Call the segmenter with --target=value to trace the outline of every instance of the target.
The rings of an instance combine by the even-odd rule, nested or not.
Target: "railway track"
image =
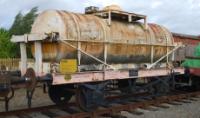
[[[200,91],[196,92],[189,93],[187,92],[182,93],[178,92],[172,93],[170,95],[157,97],[153,96],[137,96],[139,97],[125,99],[115,100],[107,106],[103,106],[96,110],[92,112],[84,112],[78,108],[76,104],[74,103],[70,103],[64,106],[53,105],[41,107],[26,109],[17,110],[13,111],[5,112],[0,112],[0,118],[51,118],[96,118],[100,116],[112,117],[114,118],[119,117],[123,117],[118,114],[122,111],[126,111],[130,113],[137,113],[134,111],[138,108],[147,109],[151,107],[149,106],[162,107],[167,107],[162,105],[164,103],[172,104],[176,105],[178,101],[178,103],[187,103],[191,101],[195,100],[195,98],[200,97]]]

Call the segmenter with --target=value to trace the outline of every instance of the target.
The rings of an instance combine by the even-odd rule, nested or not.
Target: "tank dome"
[[[102,9],[104,10],[111,10],[122,11],[121,7],[117,5],[109,5],[111,6],[107,6]]]

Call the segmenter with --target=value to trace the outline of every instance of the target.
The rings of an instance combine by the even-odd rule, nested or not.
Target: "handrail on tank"
[[[123,17],[124,15],[128,16],[128,22],[138,21],[139,20],[143,19],[144,21],[144,28],[146,29],[148,28],[147,21],[147,16],[145,15],[133,13],[128,12],[124,11],[116,10],[99,10],[101,11],[97,11],[93,13],[90,13],[99,17],[103,17],[104,15],[102,14],[108,14],[108,24],[111,25],[111,22],[113,18],[112,19],[112,14],[116,14],[120,17]]]

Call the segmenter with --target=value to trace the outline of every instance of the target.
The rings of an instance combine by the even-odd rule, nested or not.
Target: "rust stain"
[[[121,63],[120,60],[121,59],[126,62],[129,63],[131,62],[130,57],[134,57],[135,58],[140,57],[144,57],[144,59],[141,58],[141,62],[145,62],[147,58],[150,63],[151,47],[151,42],[154,42],[154,45],[159,45],[154,48],[154,57],[160,57],[166,54],[166,45],[173,45],[173,38],[168,30],[158,25],[153,24],[149,24],[149,29],[146,31],[144,28],[144,24],[138,23],[130,23],[117,21],[113,20],[111,26],[108,26],[107,22],[100,18],[92,15],[88,15],[72,13],[67,12],[63,11],[58,11],[50,13],[47,12],[39,15],[38,19],[42,19],[50,23],[43,22],[44,24],[42,29],[51,25],[61,25],[59,24],[52,23],[46,19],[45,20],[45,16],[47,15],[55,16],[55,19],[62,21],[63,25],[64,25],[65,29],[60,29],[56,27],[58,29],[52,29],[56,32],[60,33],[62,38],[69,39],[75,39],[69,42],[77,47],[77,41],[79,35],[81,40],[87,41],[81,44],[81,49],[97,57],[102,57],[104,50],[104,44],[99,42],[100,43],[95,43],[90,41],[99,41],[104,42],[106,38],[110,42],[108,46],[108,56],[111,55],[114,57],[107,57],[113,60],[119,60],[115,58],[117,55],[120,59],[117,63]],[[54,59],[58,61],[63,58],[74,58],[77,52],[76,49],[71,48],[71,47],[61,43],[43,43],[43,48],[42,48],[45,60],[50,60]],[[35,22],[34,29],[38,29],[38,32],[40,32],[40,27]],[[113,44],[119,41],[123,41],[125,44]],[[42,20],[36,20],[39,22]],[[41,33],[45,31],[41,30]],[[132,42],[132,45],[128,44]],[[153,32],[149,31],[152,30]],[[86,55],[81,55],[84,56]]]

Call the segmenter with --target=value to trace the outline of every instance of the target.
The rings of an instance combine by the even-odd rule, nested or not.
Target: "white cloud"
[[[162,2],[160,1],[156,1],[152,3],[151,8],[155,9],[156,8],[162,5]]]
[[[86,1],[80,0],[26,0],[0,0],[0,27],[4,27],[9,28],[13,21],[15,16],[19,11],[26,12],[30,9],[36,6],[38,6],[40,11],[42,11],[48,9],[55,9],[71,11],[78,12],[84,12],[84,8],[88,6],[93,6],[104,7],[108,5],[115,4],[120,6],[125,10],[131,12],[140,13],[148,16],[148,21],[151,22],[163,25],[170,29],[171,31],[176,32],[192,34],[200,34],[200,23],[199,25],[200,17],[200,0],[178,0],[171,2],[173,1],[165,0],[133,0],[84,0]]]

